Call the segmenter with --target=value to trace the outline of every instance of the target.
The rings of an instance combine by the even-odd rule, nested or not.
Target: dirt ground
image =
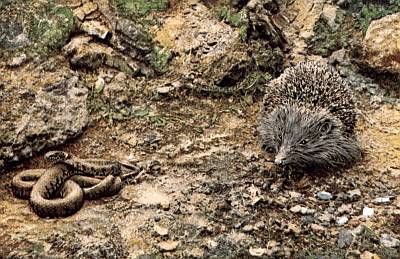
[[[208,257],[212,258],[247,257],[249,253],[280,256],[345,255],[354,250],[375,252],[386,258],[399,256],[398,251],[381,247],[376,239],[382,233],[389,233],[398,238],[400,234],[399,222],[400,136],[400,106],[383,105],[375,110],[369,110],[359,124],[359,137],[365,149],[365,159],[352,169],[336,174],[304,175],[292,180],[276,172],[260,150],[256,130],[259,98],[253,102],[237,97],[212,97],[195,95],[187,92],[145,101],[138,99],[138,106],[149,108],[149,113],[145,116],[111,124],[103,120],[94,120],[84,134],[61,149],[81,157],[110,157],[139,163],[145,170],[141,177],[126,185],[118,196],[85,203],[84,208],[74,215],[64,219],[40,219],[30,209],[27,201],[16,199],[10,191],[10,180],[19,170],[47,166],[40,156],[31,159],[8,174],[1,177],[0,223],[3,230],[0,237],[2,257],[14,251],[18,255],[37,255],[70,256],[76,251],[88,256],[82,247],[105,235],[108,247],[101,255],[116,256],[128,255],[132,258],[144,254],[171,257]],[[349,249],[338,248],[337,241],[340,230],[356,228],[361,225],[369,230],[357,237]],[[316,199],[316,193],[321,190],[332,192],[334,199],[326,202]],[[388,204],[372,204],[371,199],[385,196],[397,197]],[[364,206],[374,207],[375,213],[372,218],[364,219],[361,212]],[[348,215],[349,221],[345,226],[337,226],[335,219],[342,215]],[[310,213],[293,212],[296,205],[311,209]],[[357,196],[348,194],[356,189],[361,190]],[[37,240],[39,232],[42,238]]]

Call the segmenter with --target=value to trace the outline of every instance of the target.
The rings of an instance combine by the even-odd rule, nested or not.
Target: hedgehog
[[[354,100],[346,82],[332,66],[319,62],[305,61],[287,69],[277,78],[268,83],[260,110],[259,129],[262,149],[272,155],[274,164],[284,169],[300,171],[312,171],[319,170],[332,171],[350,167],[362,157],[362,151],[356,139],[355,128],[357,120]]]

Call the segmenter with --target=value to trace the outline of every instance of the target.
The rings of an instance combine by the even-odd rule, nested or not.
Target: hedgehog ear
[[[319,132],[322,134],[326,134],[330,133],[333,127],[333,121],[329,119],[324,119],[320,124],[318,128]]]

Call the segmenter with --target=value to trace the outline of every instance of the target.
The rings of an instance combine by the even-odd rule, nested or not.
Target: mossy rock
[[[167,9],[169,5],[169,0],[111,0],[112,5],[116,6],[117,11],[119,14],[128,18],[134,16],[132,17],[144,16],[148,14],[149,12],[154,11],[162,11]]]
[[[52,1],[38,3],[35,1],[18,1],[13,1],[3,2],[0,12],[0,25],[1,23],[0,33],[7,36],[0,41],[1,54],[6,58],[22,52],[26,54],[30,57],[45,56],[52,51],[58,49],[64,45],[69,38],[70,34],[75,28],[75,22],[73,13],[71,9],[67,7],[63,7],[55,6]]]

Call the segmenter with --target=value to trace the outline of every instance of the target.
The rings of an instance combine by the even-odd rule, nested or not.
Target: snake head
[[[48,151],[44,156],[45,159],[50,162],[54,164],[64,161],[72,157],[67,153],[62,151]]]

